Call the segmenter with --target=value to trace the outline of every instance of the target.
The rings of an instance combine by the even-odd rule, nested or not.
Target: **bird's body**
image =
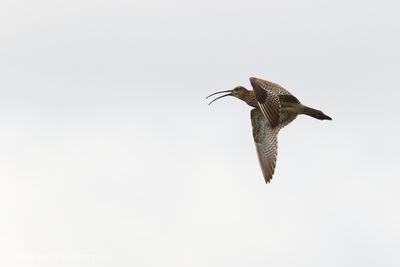
[[[303,105],[298,99],[280,85],[264,80],[251,77],[250,81],[254,90],[252,91],[240,86],[236,87],[232,90],[225,91],[214,93],[207,97],[220,93],[226,92],[228,94],[215,98],[210,104],[216,100],[225,96],[233,96],[242,100],[252,107],[251,114],[251,120],[253,131],[253,136],[255,143],[259,162],[266,182],[268,183],[272,178],[276,164],[277,152],[277,136],[280,130],[294,120],[300,114],[305,114],[321,120],[331,120],[331,118],[320,111]]]

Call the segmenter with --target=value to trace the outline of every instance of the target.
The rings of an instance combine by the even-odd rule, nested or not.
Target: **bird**
[[[304,114],[319,120],[332,120],[332,118],[326,115],[321,111],[302,104],[299,100],[283,87],[276,83],[253,77],[249,78],[253,90],[248,90],[242,86],[238,86],[231,90],[221,91],[208,95],[206,99],[212,96],[223,93],[228,93],[219,96],[212,100],[209,104],[210,105],[217,100],[229,96],[233,96],[243,101],[253,108],[250,112],[253,139],[255,143],[258,159],[265,182],[268,184],[271,180],[275,171],[277,158],[278,140],[277,138],[279,131],[293,121],[299,115]]]

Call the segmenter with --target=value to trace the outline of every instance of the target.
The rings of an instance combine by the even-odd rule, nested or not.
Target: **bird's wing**
[[[279,84],[275,83],[265,80],[253,77],[249,78],[251,83],[253,86],[254,87],[253,83],[256,84],[263,89],[271,92],[271,94],[282,95],[291,95],[291,93],[281,86]]]
[[[268,81],[252,77],[249,79],[254,90],[257,101],[261,110],[264,115],[268,120],[272,128],[278,126],[279,122],[281,107],[279,95],[292,95],[288,91],[279,85]]]
[[[262,172],[267,184],[271,180],[275,169],[277,157],[277,136],[279,131],[279,127],[272,128],[266,118],[260,110],[261,109],[256,108],[256,109],[251,110],[251,120],[253,131],[253,136],[255,143],[258,157]]]

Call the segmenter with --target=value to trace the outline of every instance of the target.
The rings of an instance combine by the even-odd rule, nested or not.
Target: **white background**
[[[89,1],[12,1],[2,0],[0,9],[0,266],[271,266],[340,267],[400,266],[399,121],[400,18],[398,1],[254,1],[161,1]],[[277,82],[289,90],[305,104],[324,111],[334,121],[319,121],[302,115],[280,133],[278,163],[272,183],[265,185],[257,160],[252,138],[248,107],[238,99],[226,98],[209,107],[204,97],[213,92],[230,89],[238,85],[249,86],[250,75]]]

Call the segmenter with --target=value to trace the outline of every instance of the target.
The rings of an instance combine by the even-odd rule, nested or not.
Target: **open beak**
[[[209,103],[209,105],[210,105],[217,100],[224,97],[232,95],[232,90],[228,90],[224,91],[220,91],[212,94],[206,97],[206,99],[217,94],[224,93],[229,93],[224,95],[223,95],[216,98]]]

